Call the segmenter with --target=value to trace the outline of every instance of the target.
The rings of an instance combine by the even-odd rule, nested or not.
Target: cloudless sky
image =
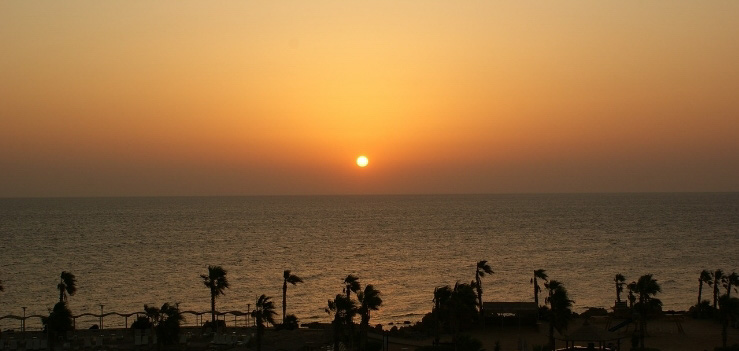
[[[739,191],[739,1],[726,1],[314,1],[0,1],[0,196],[87,196],[565,192],[674,191]],[[371,164],[362,170],[353,162],[360,155],[367,155]]]

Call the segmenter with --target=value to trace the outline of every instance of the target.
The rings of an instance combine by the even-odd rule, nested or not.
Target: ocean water
[[[209,291],[198,276],[207,272],[207,265],[221,265],[227,270],[231,288],[217,300],[217,310],[246,310],[260,293],[272,296],[277,306],[281,306],[282,270],[290,269],[306,283],[288,287],[288,313],[295,313],[302,322],[327,321],[326,302],[342,291],[342,278],[351,273],[358,275],[363,284],[372,284],[383,293],[384,305],[372,318],[372,323],[416,321],[431,309],[434,287],[474,280],[475,262],[486,258],[496,273],[483,279],[485,301],[533,301],[532,270],[544,268],[551,278],[563,282],[575,303],[574,310],[612,306],[615,298],[613,275],[623,273],[629,282],[651,272],[662,286],[661,298],[666,309],[685,310],[697,300],[697,278],[701,269],[736,271],[739,267],[739,193],[681,193],[677,194],[603,194],[246,197],[0,199],[0,277],[6,290],[0,294],[0,315],[22,315],[22,306],[27,306],[27,314],[46,314],[58,298],[57,285],[61,270],[72,271],[78,278],[78,293],[68,299],[74,314],[98,313],[102,303],[108,311],[128,313],[142,310],[144,304],[180,303],[182,310],[209,311]],[[105,327],[123,326],[123,318],[107,317]],[[18,328],[17,320],[0,320],[0,329]],[[96,323],[96,318],[77,320],[80,329]],[[29,320],[28,328],[40,327],[39,321]]]

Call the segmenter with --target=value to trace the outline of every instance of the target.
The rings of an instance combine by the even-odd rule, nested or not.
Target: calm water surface
[[[374,284],[383,294],[385,306],[371,317],[378,323],[418,320],[431,309],[433,288],[439,285],[473,281],[475,261],[487,258],[496,273],[484,279],[484,300],[532,301],[531,272],[541,267],[552,277],[563,282],[575,301],[575,310],[611,306],[615,297],[612,279],[620,271],[631,281],[646,273],[653,273],[663,287],[662,299],[666,309],[687,309],[696,299],[698,273],[703,269],[737,270],[739,264],[739,193],[710,194],[479,195],[407,196],[132,198],[34,199],[0,199],[0,276],[6,291],[0,294],[0,315],[23,313],[20,306],[28,306],[27,314],[46,313],[58,297],[56,286],[61,270],[71,271],[78,277],[78,293],[69,299],[73,313],[98,312],[102,303],[106,311],[135,312],[145,305],[177,301],[184,310],[209,310],[209,293],[199,278],[209,264],[226,267],[231,287],[217,302],[218,310],[245,310],[258,294],[270,294],[281,307],[282,270],[290,269],[304,279],[305,283],[288,289],[288,313],[295,313],[302,322],[329,320],[323,310],[327,301],[341,291],[343,277],[352,272],[364,282]],[[17,328],[16,321],[2,320],[0,328]],[[123,325],[123,319],[106,319],[106,326]],[[97,321],[78,321],[78,327],[87,327]]]

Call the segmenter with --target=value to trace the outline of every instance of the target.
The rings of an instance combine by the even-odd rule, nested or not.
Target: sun
[[[363,156],[359,156],[356,160],[356,164],[360,167],[365,167],[368,165],[369,161],[367,157],[362,155]]]

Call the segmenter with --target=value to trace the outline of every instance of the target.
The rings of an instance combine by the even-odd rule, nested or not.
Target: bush
[[[46,331],[63,334],[64,336],[67,331],[73,330],[73,326],[72,315],[65,302],[60,302],[55,304],[48,317],[42,318],[42,322]]]
[[[600,308],[593,307],[589,308],[584,312],[580,315],[583,317],[602,316],[608,316],[608,311],[604,308]]]
[[[378,351],[382,350],[383,347],[382,342],[378,341],[367,340],[367,351]]]
[[[457,351],[480,351],[482,348],[482,343],[478,340],[468,335],[459,335],[455,341]]]
[[[285,318],[285,322],[276,326],[276,330],[294,330],[299,328],[299,323],[298,318],[294,315],[290,314],[292,315],[287,315]]]
[[[147,317],[143,316],[140,316],[136,318],[136,319],[131,325],[132,330],[133,329],[144,330],[150,329],[154,326],[153,325]]]
[[[208,321],[203,324],[203,329],[205,329],[209,328],[213,331],[226,328],[226,326],[225,321],[221,320],[216,320],[215,327],[212,321]]]

